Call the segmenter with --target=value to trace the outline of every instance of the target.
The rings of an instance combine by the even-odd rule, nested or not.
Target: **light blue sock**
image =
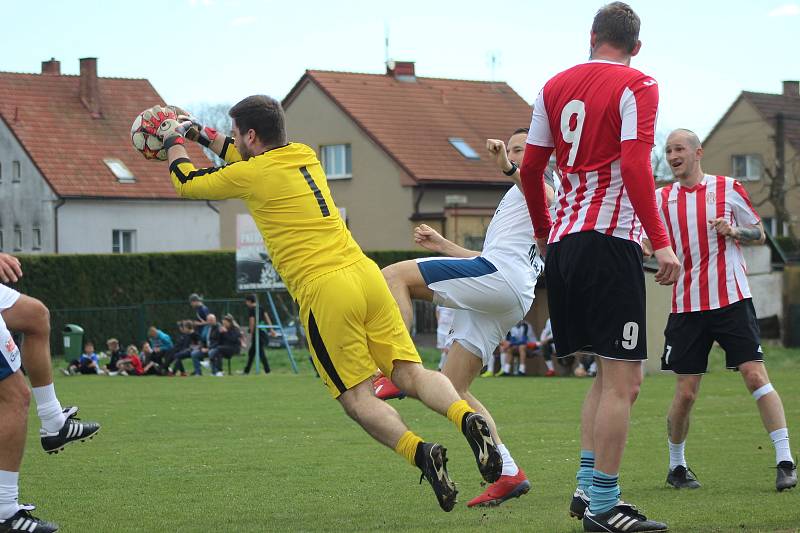
[[[592,483],[594,464],[594,452],[591,450],[581,450],[580,455],[580,465],[576,477],[578,484],[578,488],[588,495],[589,489]]]
[[[618,474],[610,475],[595,469],[593,473],[592,485],[590,489],[590,512],[593,514],[601,514],[611,509],[618,502],[620,494],[620,490],[618,482],[619,479]]]

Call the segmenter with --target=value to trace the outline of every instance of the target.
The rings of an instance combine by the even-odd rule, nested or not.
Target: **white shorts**
[[[4,285],[0,284],[0,311],[7,309],[13,306],[19,298],[21,293]]]
[[[423,258],[416,261],[427,286],[434,292],[433,300],[436,304],[455,309],[451,335],[449,339],[451,343],[456,341],[477,356],[482,358],[485,364],[490,356],[512,326],[524,317],[530,307],[531,301],[524,310],[518,296],[492,263],[483,257],[467,258]]]
[[[452,340],[450,336],[450,332],[446,333],[441,333],[437,331],[437,343],[436,348],[440,350],[444,350],[449,349],[450,345],[452,344]]]
[[[10,332],[7,327],[5,322],[0,314],[0,381],[8,377],[18,371],[21,365],[21,354],[12,337]]]

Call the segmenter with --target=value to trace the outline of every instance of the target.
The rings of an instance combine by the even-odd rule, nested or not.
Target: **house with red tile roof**
[[[59,60],[43,61],[40,74],[0,72],[0,249],[5,252],[84,253],[141,252],[211,249],[219,248],[219,216],[216,206],[208,202],[182,200],[177,198],[170,180],[166,162],[148,161],[135,151],[130,142],[130,127],[136,115],[146,108],[165,102],[147,80],[98,77],[96,57],[80,59],[80,75],[62,75]],[[198,146],[188,146],[192,157],[198,161],[208,160]]]
[[[305,143],[316,151],[325,168],[333,196],[357,241],[366,250],[415,249],[412,237],[412,228],[420,223],[429,224],[460,244],[475,248],[481,248],[487,226],[499,201],[512,183],[490,161],[485,148],[486,138],[508,139],[515,129],[530,125],[531,107],[507,83],[417,77],[413,62],[389,62],[385,74],[369,74],[307,70],[283,100],[290,140]],[[235,235],[224,227],[228,206],[223,209],[222,247],[229,246]]]
[[[743,91],[717,123],[703,142],[704,153],[703,166],[706,172],[734,177],[743,184],[764,221],[765,229],[775,236],[787,235],[790,223],[796,235],[800,235],[800,81],[784,81],[781,94],[774,94]],[[778,221],[773,206],[766,201],[772,182],[771,175],[777,170],[778,146],[777,139],[781,128],[784,141],[782,145],[785,174],[785,200],[790,220]]]

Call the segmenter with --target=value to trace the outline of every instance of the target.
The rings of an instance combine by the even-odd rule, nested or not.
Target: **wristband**
[[[185,145],[185,137],[178,135],[174,135],[163,140],[163,145],[165,150],[170,150],[168,149],[176,145]]]
[[[503,175],[504,174],[509,177],[513,176],[516,172],[518,170],[518,166],[513,162],[511,162],[511,168],[507,171],[503,171]]]

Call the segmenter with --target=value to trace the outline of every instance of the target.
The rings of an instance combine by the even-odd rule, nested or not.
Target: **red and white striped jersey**
[[[593,60],[565,70],[547,82],[536,100],[527,144],[555,148],[557,163],[563,181],[555,203],[556,211],[549,239],[550,243],[556,242],[569,234],[592,230],[641,243],[642,231],[622,179],[620,164],[623,141],[636,139],[653,144],[658,102],[658,88],[655,80],[637,70],[616,62]]]
[[[761,219],[755,211],[743,186],[731,177],[705,175],[702,181],[691,188],[675,183],[657,190],[656,195],[660,215],[669,233],[673,248],[682,265],[681,274],[673,288],[672,313],[681,313],[717,309],[751,297],[746,274],[746,266],[740,246],[736,241],[719,235],[709,222],[722,217],[733,226],[756,225]]]

